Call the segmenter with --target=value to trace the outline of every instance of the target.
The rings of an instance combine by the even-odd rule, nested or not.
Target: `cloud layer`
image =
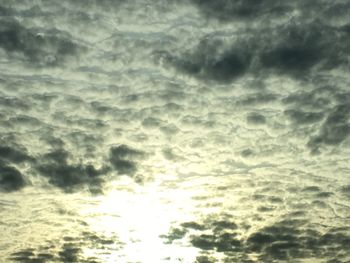
[[[293,1],[255,0],[233,1],[225,0],[129,1],[93,0],[83,1],[21,1],[5,0],[0,3],[0,155],[0,229],[4,234],[0,239],[5,257],[18,262],[62,262],[147,261],[142,253],[128,257],[128,245],[142,244],[144,229],[169,250],[157,249],[170,254],[159,261],[210,262],[244,262],[305,260],[309,259],[345,262],[349,261],[349,230],[346,221],[349,216],[350,81],[349,77],[350,39],[349,3],[343,0]],[[118,241],[123,232],[113,232],[120,223],[136,237]],[[107,211],[84,213],[101,207],[112,194],[113,203]],[[107,218],[115,224],[103,230],[95,225]],[[151,212],[130,214],[129,210],[147,206]],[[35,231],[36,241],[26,229],[38,229],[44,225],[45,232]],[[177,252],[181,249],[193,249],[196,255],[188,258],[191,253]],[[64,226],[70,226],[70,234],[64,234]],[[95,256],[87,256],[87,249]]]

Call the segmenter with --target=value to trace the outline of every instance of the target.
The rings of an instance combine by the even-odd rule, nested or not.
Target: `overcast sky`
[[[60,0],[0,0],[0,253],[4,262],[183,262],[194,263],[227,262],[350,262],[350,23],[350,2],[346,0],[297,0],[289,1],[267,0]]]

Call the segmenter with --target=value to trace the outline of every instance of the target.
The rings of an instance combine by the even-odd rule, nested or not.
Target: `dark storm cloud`
[[[42,156],[41,157],[39,163],[36,167],[36,170],[43,176],[49,179],[49,183],[62,189],[68,192],[81,189],[85,186],[87,186],[91,192],[96,193],[100,192],[101,190],[103,179],[100,177],[108,172],[108,168],[101,168],[100,170],[96,169],[92,164],[83,165],[85,164],[69,164],[69,153],[63,149],[56,149]]]
[[[350,104],[342,104],[335,107],[332,111],[327,117],[325,121],[322,125],[320,131],[318,135],[310,139],[308,145],[313,151],[317,151],[322,144],[327,145],[338,145],[344,141],[350,134]]]
[[[38,66],[43,65],[41,66],[49,65],[54,66],[63,62],[67,57],[77,55],[79,49],[78,45],[71,40],[72,37],[65,33],[55,30],[42,33],[40,31],[33,29],[29,29],[20,24],[17,20],[11,19],[0,19],[0,48],[4,49],[10,56],[16,53],[23,54],[29,62]]]
[[[126,145],[122,144],[120,145],[114,146],[110,148],[109,160],[116,171],[120,174],[124,174],[133,175],[137,170],[137,164],[136,160],[137,160],[145,156],[146,155],[142,152],[129,147]]]
[[[19,170],[12,166],[7,164],[4,162],[0,160],[0,191],[7,192],[9,192],[19,190],[25,186],[26,182],[23,175],[22,174]]]

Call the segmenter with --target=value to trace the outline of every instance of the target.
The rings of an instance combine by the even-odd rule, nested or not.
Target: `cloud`
[[[286,26],[280,26],[271,31],[273,35],[277,34],[270,46],[266,46],[261,53],[260,58],[261,62],[264,67],[273,69],[280,73],[284,73],[296,77],[303,77],[312,70],[318,64],[318,70],[329,70],[347,64],[347,57],[350,51],[347,44],[349,41],[349,35],[338,32],[336,28],[330,26],[316,19],[306,23],[294,22],[290,23]]]
[[[0,6],[0,16],[8,16],[13,14],[14,12],[15,11],[10,8],[5,7],[1,5]]]
[[[199,42],[199,43],[193,50],[180,55],[179,57],[173,55],[166,52],[161,53],[165,61],[181,72],[203,80],[210,80],[221,83],[228,83],[244,75],[249,69],[252,57],[249,43],[238,42],[231,45],[231,47],[224,49],[222,41],[216,39],[212,39],[207,36]]]
[[[299,229],[294,225],[302,223],[301,222],[289,220],[285,221],[282,221],[272,226],[269,226],[253,234],[247,239],[247,243],[249,247],[252,251],[259,252],[264,252],[263,255],[264,258],[280,259],[286,259],[288,250],[296,249],[300,249],[299,235],[301,234]]]
[[[263,115],[256,113],[249,113],[247,117],[247,121],[249,124],[253,124],[258,125],[264,124],[266,123],[266,119]]]
[[[284,25],[263,25],[265,29],[258,31],[252,28],[238,29],[230,37],[214,33],[203,36],[195,47],[178,52],[158,51],[157,55],[180,72],[204,81],[212,81],[224,84],[229,83],[249,73],[262,80],[272,74],[281,74],[300,79],[304,79],[315,71],[329,70],[343,66],[348,64],[347,58],[350,53],[348,45],[350,38],[347,34],[317,20],[312,20],[308,22],[291,22]]]
[[[30,107],[29,103],[23,100],[16,97],[6,96],[1,96],[0,99],[0,104],[3,108],[4,107],[12,109],[29,110],[30,108]]]
[[[79,247],[75,246],[75,244],[71,244],[68,243],[64,244],[61,250],[58,254],[59,255],[59,259],[63,262],[77,262],[79,258],[79,256],[82,251],[83,250]]]
[[[0,159],[5,160],[12,163],[20,163],[25,161],[29,161],[33,160],[33,158],[27,154],[25,150],[16,149],[15,147],[5,146],[0,146]]]
[[[253,150],[252,150],[248,148],[249,149],[245,149],[240,152],[241,156],[244,157],[248,157],[254,155],[254,154]]]
[[[308,143],[308,147],[314,151],[318,151],[318,148],[322,145],[338,145],[347,139],[350,134],[350,125],[349,121],[350,117],[350,104],[341,104],[334,107],[331,113],[327,117],[325,121],[321,127],[318,135],[311,138]]]
[[[293,75],[299,74],[303,74],[318,62],[321,60],[322,56],[320,50],[313,46],[308,46],[297,44],[294,46],[286,43],[285,46],[281,45],[271,50],[262,53],[261,58],[262,66],[266,68],[273,68],[281,72],[284,72]]]
[[[309,258],[314,257],[321,258],[332,250],[331,246],[337,247],[338,251],[345,248],[350,245],[348,243],[349,237],[337,231],[337,229],[330,229],[327,234],[322,234],[316,231],[309,229],[304,230],[305,222],[298,220],[283,220],[273,225],[264,228],[251,235],[247,240],[247,244],[250,250],[261,253],[260,260],[266,261],[273,260],[288,260],[292,257],[296,259]]]
[[[30,260],[32,256],[34,256],[33,250],[31,249],[23,249],[23,250],[16,252],[12,253],[10,259],[14,261],[26,262],[31,262]]]
[[[321,121],[323,119],[324,115],[324,113],[322,112],[306,112],[298,110],[287,110],[283,112],[285,113],[284,114],[291,119],[293,123],[300,125],[305,124],[309,124]]]
[[[70,164],[68,160],[69,156],[69,153],[63,149],[56,149],[42,156],[41,157],[39,163],[35,168],[41,175],[47,178],[49,183],[53,185],[62,189],[67,192],[70,192],[84,188],[86,185],[92,193],[98,193],[102,191],[102,186],[103,180],[101,176],[106,174],[109,170],[107,166],[100,169],[96,169],[92,164]]]
[[[290,261],[291,259],[295,260],[299,260],[311,258],[323,259],[332,257],[332,250],[345,251],[350,246],[349,237],[344,229],[338,228],[331,228],[325,233],[318,232],[312,223],[302,219],[306,214],[298,212],[286,215],[284,219],[255,230],[248,236],[242,235],[240,233],[242,225],[234,223],[226,215],[220,219],[215,216],[204,219],[202,222],[186,222],[179,225],[182,227],[174,228],[170,231],[169,236],[162,236],[171,244],[174,240],[178,243],[180,239],[187,240],[187,237],[193,246],[200,249],[202,253],[213,255],[212,252],[223,252],[225,262],[247,261],[250,254],[254,253],[259,261],[264,262],[283,260]]]
[[[261,92],[250,94],[246,96],[242,96],[242,98],[239,98],[239,99],[237,103],[238,105],[247,106],[253,106],[261,104],[264,104],[276,101],[278,98],[278,96],[274,94],[268,93],[264,92],[266,91],[261,91]]]
[[[167,241],[165,242],[171,243],[175,240],[181,239],[188,236],[192,245],[202,250],[208,251],[215,250],[220,252],[235,251],[240,250],[242,245],[240,240],[236,238],[237,233],[231,231],[237,230],[237,226],[234,222],[224,219],[209,219],[203,223],[193,222],[194,221],[181,223],[179,228],[172,228],[168,235],[163,236]],[[212,234],[207,234],[208,230],[211,230]]]
[[[35,249],[33,248],[29,248],[21,249],[11,254],[8,260],[27,263],[61,262],[91,262],[97,263],[102,261],[94,256],[85,256],[82,249],[89,248],[103,252],[111,246],[114,247],[115,244],[121,244],[121,243],[116,236],[112,236],[108,237],[91,231],[81,231],[78,236],[68,235],[70,236],[63,236],[58,244],[50,244],[50,246],[41,246]]]
[[[26,182],[21,172],[14,167],[9,165],[8,165],[0,160],[0,191],[4,192],[8,192],[20,190],[22,188],[26,185]]]
[[[198,6],[200,10],[205,16],[215,18],[221,21],[229,22],[229,21],[241,19],[256,19],[263,15],[268,13],[270,17],[285,14],[290,8],[289,4],[283,3],[278,1],[268,0],[236,0],[238,1],[222,0],[213,1],[207,0],[192,0],[193,3]]]
[[[110,148],[109,159],[110,161],[115,170],[120,174],[124,174],[133,175],[137,170],[137,164],[135,161],[145,156],[146,155],[142,152],[129,147],[126,145],[122,144],[120,145],[113,146]]]
[[[23,26],[16,19],[6,19],[2,18],[0,21],[0,48],[4,49],[10,57],[16,54],[16,53],[24,55],[27,61],[37,66],[56,66],[64,61],[68,57],[77,55],[80,49],[76,43],[71,40],[71,36],[57,30],[48,31],[44,33],[34,29],[30,29]]]
[[[334,97],[341,93],[341,92],[338,88],[334,86],[330,86],[326,85],[327,86],[323,86],[314,88],[310,91],[298,91],[289,95],[281,100],[282,102],[288,105],[291,105],[295,107],[295,110],[301,110],[301,108],[306,109],[310,111],[319,110],[323,111],[328,108],[329,108],[332,103]]]

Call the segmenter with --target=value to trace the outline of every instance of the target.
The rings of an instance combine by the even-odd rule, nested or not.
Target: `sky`
[[[220,262],[350,262],[350,56],[350,2],[346,0],[297,0],[289,1],[267,0],[88,0],[81,1],[64,0],[0,0],[0,246],[1,262],[95,262],[154,263],[163,262],[209,263]]]

